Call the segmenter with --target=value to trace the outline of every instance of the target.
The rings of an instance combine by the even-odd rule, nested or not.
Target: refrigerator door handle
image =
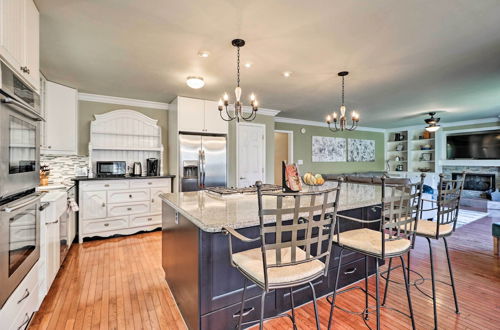
[[[197,184],[198,188],[201,188],[201,172],[202,174],[201,165],[202,167],[201,160],[201,150],[198,150],[198,158],[197,175]]]
[[[205,169],[205,151],[203,150],[201,151],[202,167],[202,187],[205,188],[205,178],[206,174]]]

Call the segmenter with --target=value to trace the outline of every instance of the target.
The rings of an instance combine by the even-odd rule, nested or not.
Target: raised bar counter
[[[259,233],[258,207],[256,194],[221,195],[205,191],[162,194],[162,262],[166,280],[173,294],[186,323],[190,329],[233,329],[238,319],[244,277],[229,264],[228,237],[220,232],[224,226],[235,228],[247,237],[257,237]],[[375,206],[381,203],[381,186],[348,183],[343,184],[339,203],[339,213],[363,219],[377,219],[380,215],[380,209]],[[353,252],[344,252],[339,287],[345,286],[363,278],[365,273],[363,256]],[[266,318],[290,309],[289,290],[277,290],[266,294],[265,312]],[[334,247],[330,263],[329,276],[314,281],[317,295],[321,296],[332,292],[335,282],[335,273],[338,265],[339,247]],[[254,285],[247,287],[244,322],[257,320],[260,313],[260,289]],[[294,299],[297,306],[312,300],[309,287],[294,288]],[[260,242],[243,243],[233,238],[233,248],[235,252],[258,247]],[[342,220],[340,231],[362,227],[362,224]],[[264,198],[265,207],[272,207],[276,200],[269,196]],[[314,187],[309,189],[324,189],[337,183],[328,181],[322,188]],[[369,258],[369,274],[374,272],[374,261]],[[266,218],[265,222],[273,222],[274,218]],[[308,203],[305,197],[303,202]]]

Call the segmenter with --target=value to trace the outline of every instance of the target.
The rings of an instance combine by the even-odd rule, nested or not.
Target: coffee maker
[[[159,160],[156,158],[149,158],[146,160],[147,168],[147,172],[146,170],[147,176],[159,176]]]

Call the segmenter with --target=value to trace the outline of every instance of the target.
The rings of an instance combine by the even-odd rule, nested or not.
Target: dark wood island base
[[[242,294],[244,277],[230,264],[227,236],[220,232],[207,232],[202,230],[191,221],[168,204],[163,202],[162,263],[166,280],[189,329],[232,329],[237,325]],[[347,286],[365,277],[365,265],[364,258],[361,254],[345,251],[338,288]],[[290,309],[289,290],[277,290],[266,295],[265,317],[277,315]],[[318,297],[326,295],[333,291],[338,263],[340,248],[334,246],[328,277],[319,279],[314,283]],[[261,289],[253,285],[247,288],[244,315],[244,322],[258,321],[260,313],[260,299]],[[377,219],[380,215],[379,208],[370,206],[338,212],[342,214],[365,219]],[[313,300],[308,286],[294,288],[294,300],[296,307]],[[260,227],[254,226],[237,230],[247,237],[258,237]],[[259,242],[247,244],[234,240],[233,247],[235,252],[259,246]],[[341,231],[358,228],[361,224],[341,220]],[[375,261],[370,257],[368,271],[372,275],[375,271]]]

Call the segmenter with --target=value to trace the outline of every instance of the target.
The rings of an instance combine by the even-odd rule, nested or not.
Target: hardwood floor
[[[161,232],[155,232],[124,237],[74,244],[49,293],[35,317],[30,329],[184,329],[185,326],[163,277],[161,265]],[[498,316],[500,312],[500,258],[492,256],[491,221],[500,221],[500,211],[493,215],[459,228],[449,240],[449,244],[461,310],[460,316],[454,313],[451,288],[438,283],[437,289],[439,323],[440,329],[499,329]],[[412,296],[417,329],[433,329],[432,301],[412,288]],[[412,254],[412,268],[426,276],[430,278],[430,271],[427,242],[419,238]],[[334,329],[366,329],[360,317],[351,315],[337,309],[334,314]],[[410,328],[410,321],[393,310],[382,309],[382,329],[401,329]],[[388,297],[387,305],[407,311],[406,295],[403,286],[391,284]],[[352,291],[338,296],[338,305],[358,311],[364,304],[364,295],[360,292]],[[443,242],[433,243],[437,277],[447,280],[448,274]],[[297,309],[297,321],[300,329],[315,328],[312,303]],[[330,305],[322,297],[319,301],[320,320],[324,329],[327,325]],[[290,329],[291,325],[288,319],[283,318],[270,321],[265,324],[265,329]],[[390,275],[397,280],[403,279],[399,270]],[[373,276],[370,280],[370,291],[375,292]],[[430,294],[430,282],[426,281],[423,287]],[[374,327],[375,316],[368,322]],[[382,281],[381,292],[385,286]]]

